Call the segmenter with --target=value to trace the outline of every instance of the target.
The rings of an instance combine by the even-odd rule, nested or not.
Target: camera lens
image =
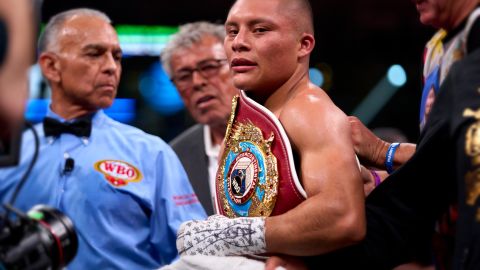
[[[53,269],[61,268],[73,259],[76,254],[78,247],[78,241],[72,221],[65,215],[58,210],[44,205],[37,205],[30,210],[27,214],[29,217],[37,221],[39,225],[45,228],[49,233],[49,237],[53,238],[54,241],[50,249],[55,256],[52,261],[52,265]]]
[[[0,246],[0,269],[61,269],[69,263],[75,256],[78,248],[78,241],[74,226],[70,219],[58,210],[44,205],[38,205],[31,209],[27,214],[28,218],[28,222],[22,222],[10,228],[9,236],[1,241]]]

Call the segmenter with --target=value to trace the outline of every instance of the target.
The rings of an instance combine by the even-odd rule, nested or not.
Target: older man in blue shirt
[[[39,64],[52,89],[52,101],[45,122],[34,127],[40,136],[39,157],[29,178],[18,196],[16,206],[25,211],[37,204],[47,204],[59,209],[73,220],[80,241],[77,255],[68,268],[73,269],[154,269],[171,262],[177,255],[175,244],[177,228],[183,221],[204,218],[205,213],[193,192],[181,163],[168,145],[158,138],[147,134],[133,127],[116,122],[104,114],[102,109],[110,106],[115,98],[121,71],[121,51],[116,33],[105,14],[91,9],[75,9],[58,14],[51,19],[39,41]],[[12,196],[13,191],[30,162],[34,153],[34,136],[27,131],[23,136],[20,166],[0,170],[0,201],[5,202]]]

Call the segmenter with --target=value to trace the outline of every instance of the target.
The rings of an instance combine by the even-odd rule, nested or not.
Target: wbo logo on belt
[[[227,184],[230,197],[236,204],[244,204],[251,198],[257,185],[259,176],[259,164],[258,159],[262,159],[263,157],[259,155],[256,146],[252,144],[246,143],[246,151],[240,153],[234,158],[233,162],[228,162],[228,166],[229,168]],[[253,147],[255,154],[250,152]]]
[[[94,168],[98,171],[103,174],[105,178],[109,183],[115,187],[121,187],[126,185],[131,182],[138,182],[142,179],[142,175],[140,171],[134,166],[126,162],[117,160],[102,160],[98,161],[94,164]]]

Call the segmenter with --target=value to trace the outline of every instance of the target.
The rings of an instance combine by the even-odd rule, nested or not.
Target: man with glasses
[[[161,59],[164,69],[168,73],[179,92],[188,111],[198,124],[188,129],[173,140],[170,144],[179,157],[189,177],[193,187],[201,203],[209,215],[213,214],[213,206],[215,185],[215,176],[218,162],[217,157],[226,129],[227,121],[231,108],[232,97],[239,92],[232,84],[223,44],[225,33],[223,25],[204,22],[196,22],[180,26],[180,31],[171,39],[162,52]]]

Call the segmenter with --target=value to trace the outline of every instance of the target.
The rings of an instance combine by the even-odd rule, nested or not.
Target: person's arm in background
[[[376,170],[372,169],[369,169],[362,165],[360,165],[361,172],[361,176],[363,181],[364,187],[363,185],[365,197],[366,195],[367,197],[374,188],[375,188],[388,177],[388,173],[385,171]]]
[[[351,126],[352,138],[355,151],[363,165],[374,167],[381,170],[385,170],[385,164],[387,153],[391,144],[379,138],[371,131],[355,116],[349,116],[348,118]],[[396,149],[393,158],[393,169],[395,169],[402,165],[411,158],[416,149],[416,145],[411,143],[401,143]]]
[[[31,4],[32,0],[2,0],[0,3],[0,19],[5,23],[7,34],[6,52],[3,63],[0,63],[0,124],[3,124],[4,119],[8,124],[22,122],[25,104],[28,94],[28,84],[27,75],[29,66],[33,63],[34,45],[33,26],[33,12]]]

